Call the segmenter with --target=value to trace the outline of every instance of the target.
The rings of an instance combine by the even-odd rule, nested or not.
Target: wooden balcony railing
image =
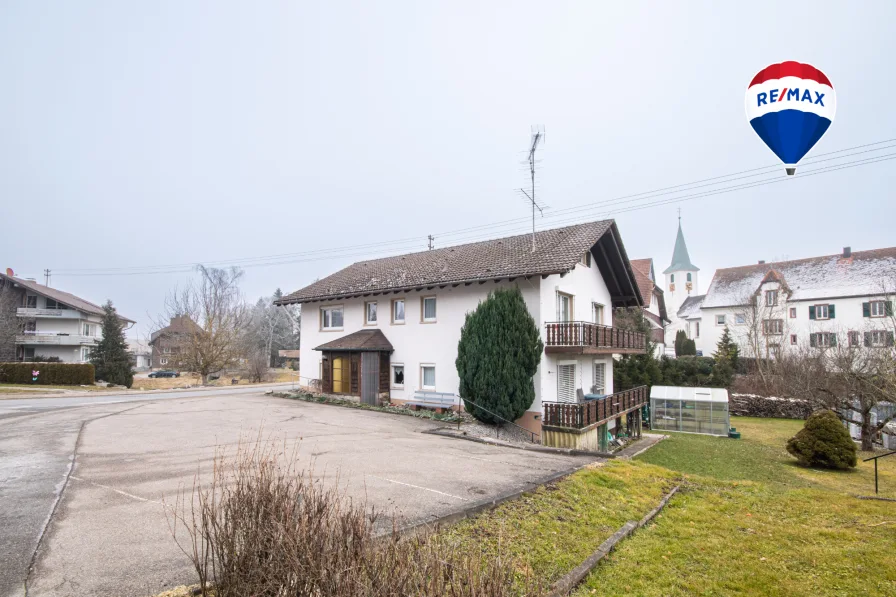
[[[546,322],[545,345],[548,352],[563,352],[604,353],[621,352],[634,353],[646,351],[647,343],[646,334],[587,322],[571,321],[573,322]]]
[[[604,422],[641,407],[647,403],[648,399],[647,385],[634,388],[612,394],[603,399],[589,400],[579,403],[570,403],[548,402],[543,403],[544,410],[543,417],[543,425],[577,429],[581,429]]]

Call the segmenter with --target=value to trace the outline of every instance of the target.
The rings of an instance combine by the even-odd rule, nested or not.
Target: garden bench
[[[458,404],[457,396],[451,393],[436,392],[430,391],[415,391],[412,399],[406,402],[406,404],[415,408],[420,407],[433,408],[440,413],[447,409],[451,409]]]

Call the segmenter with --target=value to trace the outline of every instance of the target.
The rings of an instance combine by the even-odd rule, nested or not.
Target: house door
[[[344,367],[346,360],[344,357],[334,357],[332,360],[332,389],[333,393],[345,393],[347,385],[347,380],[344,381]]]
[[[375,352],[361,352],[361,402],[374,405],[377,404],[377,399],[379,380],[380,354]]]

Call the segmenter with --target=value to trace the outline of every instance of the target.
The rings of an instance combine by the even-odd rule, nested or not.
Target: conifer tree
[[[713,356],[717,363],[726,361],[733,371],[736,367],[739,356],[739,350],[738,346],[731,338],[729,329],[726,324],[722,335],[717,344],[716,350]]]
[[[674,343],[675,355],[678,356],[682,356],[683,343],[687,341],[687,333],[683,330],[678,330],[675,337]]]
[[[459,342],[456,365],[460,381],[460,395],[465,401],[465,409],[478,420],[488,423],[501,424],[503,420],[514,421],[523,415],[534,401],[535,393],[533,381],[544,347],[538,328],[527,308],[521,292],[518,288],[494,290],[474,311],[467,314]],[[496,417],[482,409],[490,410]]]
[[[103,319],[103,336],[91,353],[90,360],[95,368],[95,378],[116,385],[131,387],[133,380],[133,375],[124,334],[123,322],[119,317],[110,300],[103,305],[104,314]]]

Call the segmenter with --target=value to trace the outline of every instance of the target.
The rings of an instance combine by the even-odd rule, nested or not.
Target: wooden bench
[[[416,391],[411,399],[405,403],[415,409],[421,407],[434,408],[437,413],[441,413],[445,410],[450,410],[459,403],[456,395],[450,393],[446,393],[429,391]]]

